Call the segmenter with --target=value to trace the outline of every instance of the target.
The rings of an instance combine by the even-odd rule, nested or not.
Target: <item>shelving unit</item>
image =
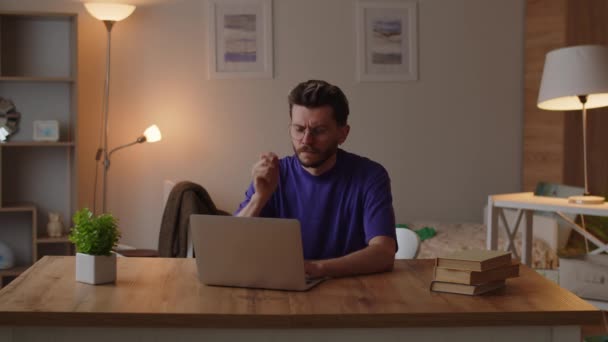
[[[11,280],[15,278],[25,271],[29,267],[15,267],[13,268],[4,270],[0,270],[0,288],[8,284]]]
[[[59,77],[25,77],[17,76],[13,77],[7,76],[2,76],[1,78],[0,76],[0,81],[21,82],[73,82],[73,78]]]
[[[40,244],[44,244],[63,243],[68,243],[69,241],[67,236],[57,237],[39,236],[37,239],[37,243]]]
[[[37,147],[60,147],[75,146],[75,142],[47,142],[27,141],[21,142],[17,141],[17,142],[10,141],[3,144],[1,145],[4,147],[32,147],[36,146]]]
[[[56,238],[48,237],[46,230],[49,212],[59,212],[66,233],[71,224],[71,219],[76,207],[76,158],[77,96],[77,15],[69,13],[32,13],[0,12],[0,97],[12,100],[21,116],[18,133],[9,136],[9,141],[0,145],[0,240],[8,245],[15,255],[15,268],[0,271],[0,287],[25,270],[40,257],[45,255],[72,254],[72,247],[66,235]],[[59,142],[45,142],[33,141],[33,122],[37,120],[55,120],[59,122]]]

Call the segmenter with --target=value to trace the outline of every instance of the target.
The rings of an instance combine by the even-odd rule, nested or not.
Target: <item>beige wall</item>
[[[163,142],[132,147],[116,154],[110,171],[108,207],[120,219],[124,243],[145,247],[155,247],[163,208],[163,180],[188,180],[204,184],[220,208],[232,211],[239,203],[248,184],[250,167],[260,152],[271,150],[285,156],[291,151],[286,129],[288,117],[285,95],[298,81],[313,78],[322,78],[339,85],[351,101],[351,134],[344,148],[381,162],[391,174],[395,208],[398,222],[407,222],[414,219],[432,219],[440,221],[481,221],[483,206],[489,193],[518,191],[521,186],[524,0],[419,0],[419,81],[406,83],[356,83],[355,78],[355,59],[354,0],[274,0],[275,79],[271,80],[207,80],[205,1],[195,0],[137,1],[138,8],[130,18],[117,24],[113,32],[113,47],[110,145],[115,146],[135,138],[148,124],[157,123],[163,132]],[[93,155],[97,144],[104,66],[105,30],[102,24],[89,17],[77,2],[54,0],[3,0],[0,9],[27,9],[80,12],[79,53],[80,80],[79,189],[81,205],[90,205],[92,196]]]

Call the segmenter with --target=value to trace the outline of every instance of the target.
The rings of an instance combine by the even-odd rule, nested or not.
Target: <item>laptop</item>
[[[210,285],[300,291],[306,291],[325,279],[307,279],[305,274],[300,225],[299,221],[294,219],[260,218],[251,218],[215,215],[190,215],[190,226],[199,279],[203,284]]]

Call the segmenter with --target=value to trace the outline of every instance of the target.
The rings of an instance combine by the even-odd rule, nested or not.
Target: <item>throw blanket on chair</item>
[[[158,251],[160,257],[178,257],[185,258],[187,255],[188,232],[189,220],[191,214],[229,215],[228,213],[217,209],[206,190],[201,186],[195,183],[184,181],[175,185],[171,191],[168,198],[163,215],[159,234]]]

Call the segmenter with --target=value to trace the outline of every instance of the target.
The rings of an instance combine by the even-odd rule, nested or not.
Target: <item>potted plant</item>
[[[101,284],[115,282],[116,278],[116,254],[112,252],[112,248],[115,247],[120,237],[116,219],[110,214],[103,214],[95,216],[87,207],[75,213],[73,219],[74,223],[69,236],[69,240],[76,245],[76,281],[92,284]]]

